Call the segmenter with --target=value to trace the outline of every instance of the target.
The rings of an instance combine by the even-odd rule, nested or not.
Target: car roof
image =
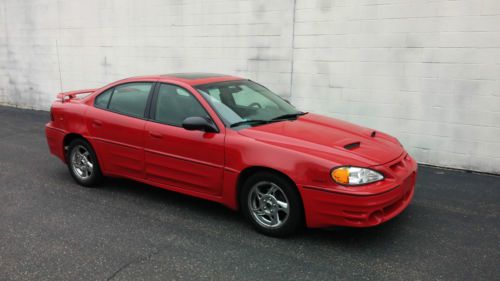
[[[130,78],[125,80],[144,79],[152,79],[165,82],[181,82],[192,86],[220,82],[238,80],[243,80],[244,78],[229,75],[212,73],[204,73],[190,72],[188,73],[175,73],[158,75],[154,75],[135,77]]]

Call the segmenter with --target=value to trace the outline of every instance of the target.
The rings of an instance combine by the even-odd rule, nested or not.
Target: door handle
[[[151,132],[149,132],[151,136],[151,137],[161,139],[163,136],[161,133]]]
[[[92,125],[95,127],[100,127],[103,123],[102,121],[98,120],[93,120]]]

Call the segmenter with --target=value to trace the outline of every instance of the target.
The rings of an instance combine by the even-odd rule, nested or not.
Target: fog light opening
[[[370,223],[374,225],[379,224],[383,221],[383,212],[379,210],[372,213],[369,218]]]

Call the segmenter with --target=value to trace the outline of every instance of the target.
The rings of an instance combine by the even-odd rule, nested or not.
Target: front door
[[[151,109],[152,121],[147,122],[145,129],[145,168],[146,178],[152,181],[180,188],[212,195],[220,195],[222,191],[223,168],[224,162],[224,134],[199,131],[189,131],[182,128],[182,123],[185,118],[195,116],[210,118],[207,112],[194,95],[184,88],[169,84],[160,84]]]

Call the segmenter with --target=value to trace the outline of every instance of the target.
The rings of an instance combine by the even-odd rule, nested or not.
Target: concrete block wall
[[[80,1],[58,0],[0,0],[0,103],[28,108],[47,109],[62,85],[63,90],[97,87],[128,76],[189,71],[207,71],[233,74],[251,78],[287,97],[300,109],[329,115],[387,132],[396,135],[417,160],[423,163],[488,172],[500,173],[500,0],[276,0],[272,1],[252,0],[96,0]]]
[[[228,73],[245,76],[262,82],[284,95],[290,96],[291,47],[293,20],[292,16],[293,2],[286,0],[262,1],[219,0],[209,1],[117,0],[113,1],[93,0],[80,1],[46,0],[0,0],[0,102],[17,106],[47,109],[60,87],[59,62],[61,66],[62,89],[67,90],[91,87],[99,87],[115,80],[130,76],[189,71],[204,71]]]
[[[347,120],[385,131],[398,137],[404,145],[420,162],[443,166],[500,173],[500,0],[416,1],[390,0],[328,1],[306,1],[298,0],[295,9],[292,94],[294,104],[302,108]]]

